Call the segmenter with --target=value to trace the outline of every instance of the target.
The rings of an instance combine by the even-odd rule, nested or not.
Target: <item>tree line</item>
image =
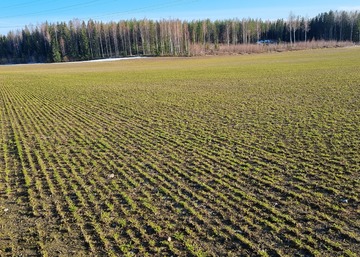
[[[296,44],[296,42],[306,42],[312,40],[328,40],[360,42],[360,13],[356,11],[329,11],[318,15],[314,18],[300,17],[290,12],[288,20],[280,19],[273,21],[264,21],[260,19],[232,19],[211,21],[210,19],[189,21],[183,21],[178,19],[160,20],[156,21],[147,19],[137,20],[122,20],[118,22],[101,22],[90,20],[86,22],[75,19],[69,22],[51,23],[46,22],[37,26],[26,26],[23,30],[12,31],[5,35],[0,36],[0,63],[66,62],[71,61],[142,55],[147,56],[193,56],[193,46],[204,47],[226,45],[251,44],[267,38],[272,42]]]

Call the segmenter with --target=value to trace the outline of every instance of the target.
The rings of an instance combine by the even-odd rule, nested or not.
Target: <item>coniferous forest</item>
[[[205,49],[211,47],[217,48],[222,45],[229,45],[252,44],[262,40],[268,40],[272,43],[286,43],[293,44],[318,40],[333,41],[346,41],[360,43],[360,12],[330,11],[318,15],[313,18],[300,17],[291,13],[287,20],[281,19],[274,21],[264,21],[260,19],[233,19],[212,21],[208,19],[204,20],[184,21],[178,19],[162,20],[155,21],[146,19],[138,20],[122,20],[118,22],[101,22],[90,20],[86,22],[75,19],[69,22],[51,23],[46,22],[36,26],[28,26],[20,30],[10,32],[6,35],[0,36],[0,64],[17,63],[61,62],[130,56],[189,56],[194,55],[194,47]]]

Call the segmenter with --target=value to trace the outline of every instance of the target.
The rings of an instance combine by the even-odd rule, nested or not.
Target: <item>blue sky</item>
[[[296,15],[313,17],[322,12],[326,12],[330,10],[360,10],[360,0],[304,0],[300,1],[284,0],[214,0],[155,0],[151,1],[137,0],[128,1],[114,0],[14,0],[10,1],[6,0],[0,0],[0,34],[7,34],[9,30],[21,29],[26,25],[37,25],[47,21],[51,22],[64,21],[68,21],[76,18],[87,21],[89,19],[107,21],[111,20],[115,21],[134,18],[139,19],[145,18],[152,19],[161,19],[176,18],[188,20],[209,18],[213,20],[217,19],[238,18],[257,18],[274,20],[278,18],[282,18],[286,19],[291,11]]]

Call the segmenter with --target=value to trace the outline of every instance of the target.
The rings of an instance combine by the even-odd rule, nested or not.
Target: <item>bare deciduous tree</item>
[[[307,41],[307,35],[310,30],[310,21],[308,17],[309,16],[307,16],[303,18],[303,28],[302,28],[304,31],[304,37],[306,43]]]
[[[292,32],[294,24],[295,18],[296,18],[293,12],[290,12],[288,19],[288,27],[290,38],[290,44],[292,44]]]

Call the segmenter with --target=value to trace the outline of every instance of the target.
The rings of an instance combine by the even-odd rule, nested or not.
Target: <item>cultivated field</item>
[[[190,58],[153,58],[104,63],[78,63],[43,65],[2,66],[0,72],[0,256],[332,256],[360,256],[360,47],[238,56]]]

